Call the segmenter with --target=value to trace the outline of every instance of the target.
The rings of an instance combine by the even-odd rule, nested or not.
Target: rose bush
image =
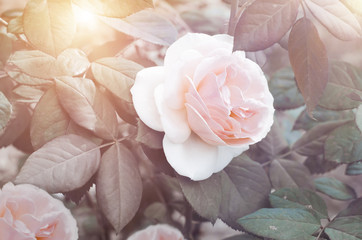
[[[243,51],[232,52],[233,40],[231,36],[225,34],[212,36],[203,34],[189,33],[178,40],[170,46],[165,55],[164,66],[158,66],[144,69],[138,73],[131,91],[135,108],[142,121],[152,129],[165,132],[163,140],[163,147],[168,163],[181,175],[186,176],[194,180],[202,180],[223,169],[233,158],[248,149],[250,144],[256,143],[266,136],[273,122],[273,97],[269,91],[267,81],[260,67],[254,62],[246,58]]]
[[[179,240],[184,240],[184,238],[180,231],[168,225],[164,224],[159,224],[157,225],[153,225],[135,233],[128,238],[128,240]]]
[[[40,239],[45,240],[49,239],[56,240],[78,240],[78,229],[75,220],[68,209],[64,206],[62,202],[56,199],[40,188],[27,184],[17,185],[15,186],[11,183],[6,183],[0,191],[0,235],[2,240],[33,240]]]

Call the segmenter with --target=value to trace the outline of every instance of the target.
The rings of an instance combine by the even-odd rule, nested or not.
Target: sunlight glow
[[[98,22],[97,16],[92,13],[81,8],[76,5],[73,5],[73,8],[75,19],[78,25],[82,26],[80,27],[85,27],[90,29],[94,29],[96,26]]]

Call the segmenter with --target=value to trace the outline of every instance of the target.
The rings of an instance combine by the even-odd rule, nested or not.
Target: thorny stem
[[[239,0],[232,0],[231,5],[230,19],[229,20],[228,34],[232,36],[234,35],[234,32],[237,20],[236,15],[238,8]]]
[[[316,240],[319,240],[320,237],[324,231],[324,227],[321,227],[321,230],[316,238]]]

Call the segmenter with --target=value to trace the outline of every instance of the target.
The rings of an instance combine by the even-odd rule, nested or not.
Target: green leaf
[[[30,0],[25,7],[23,15],[24,31],[25,34],[30,43],[38,49],[51,55],[56,56],[71,45],[74,36],[76,32],[76,26],[72,10],[71,1],[69,0]]]
[[[354,189],[347,185],[336,179],[324,177],[322,177],[314,180],[315,185],[317,190],[325,194],[334,199],[343,200],[350,200],[356,198],[356,194],[354,190]]]
[[[12,106],[11,104],[3,93],[0,90],[0,136],[1,134],[7,125],[10,120],[12,111]]]
[[[361,103],[352,99],[348,97],[352,94],[362,97],[362,70],[357,68],[349,63],[343,62],[332,62],[330,67],[329,74],[329,78],[327,86],[320,100],[319,105],[325,108],[335,110],[343,110],[357,108]]]
[[[298,87],[304,98],[307,108],[308,115],[312,115],[312,112],[318,103],[328,82],[328,61],[326,49],[318,34],[317,30],[313,23],[308,18],[304,17],[296,22],[292,28],[289,36],[288,45],[289,58],[293,69]]]
[[[314,214],[321,219],[328,219],[328,214],[326,205],[323,199],[314,192],[308,190],[295,188],[284,188],[276,191],[269,195],[269,199],[271,204],[273,208],[297,208],[306,210]]]
[[[269,88],[274,98],[274,107],[279,110],[284,110],[293,109],[304,105],[304,101],[303,97],[300,93],[296,84],[293,71],[291,67],[287,67],[280,70],[273,74],[269,82]]]
[[[0,33],[0,61],[3,63],[5,63],[8,59],[11,53],[13,48],[12,41],[6,34],[2,33]]]
[[[325,230],[325,233],[329,236],[331,240],[361,240],[362,238],[362,216],[350,216],[352,217],[337,218],[330,223]]]
[[[328,137],[325,142],[324,149],[325,159],[335,162],[340,163],[348,163],[356,161],[362,160],[362,137],[361,133],[353,121],[349,123],[339,127],[332,131]]]
[[[332,121],[330,122],[324,123],[316,126],[311,129],[305,133],[304,134],[300,139],[296,141],[292,147],[292,151],[293,150],[302,155],[306,156],[310,156],[317,155],[323,153],[323,148],[325,141],[329,134],[333,130],[341,125],[345,124],[348,121]]]
[[[124,0],[120,1],[108,0],[73,0],[74,3],[85,9],[97,14],[110,17],[119,18],[123,18],[146,8],[153,8],[153,0]]]
[[[111,57],[100,59],[92,63],[91,67],[93,75],[96,81],[107,89],[111,92],[116,96],[126,101],[131,102],[132,100],[130,89],[133,85],[137,72],[143,68],[142,66],[132,61],[122,58]]]
[[[362,198],[358,198],[350,203],[347,208],[343,210],[339,213],[338,212],[337,218],[340,217],[358,216],[362,216]]]
[[[354,162],[348,165],[346,169],[346,175],[361,175],[362,173],[362,161],[356,161],[358,162]]]
[[[276,190],[277,189],[288,187],[301,187],[310,189],[314,188],[309,171],[305,166],[297,161],[287,160],[281,159],[277,159],[271,162],[269,171],[269,175],[273,186]]]
[[[346,120],[350,119],[351,121],[354,117],[354,113],[350,110],[342,111],[334,111],[325,109],[317,106],[313,112],[313,119],[307,114],[306,110],[300,113],[293,127],[293,130],[298,130],[302,129],[307,131],[317,125],[330,121],[337,121]]]
[[[283,208],[265,209],[265,208],[257,211],[238,220],[238,222],[246,231],[250,232],[259,236],[271,238],[281,240],[291,240],[314,239],[310,236],[320,228],[320,224],[319,220],[314,217],[311,213],[305,210],[301,209],[289,209]]]
[[[262,239],[255,236],[254,236],[247,234],[242,234],[238,235],[230,237],[223,239],[224,240],[262,240]]]

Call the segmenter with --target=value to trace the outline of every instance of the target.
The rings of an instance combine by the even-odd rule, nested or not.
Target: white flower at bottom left
[[[2,240],[35,240],[39,239],[46,240],[78,240],[78,230],[76,221],[69,211],[60,200],[54,198],[45,191],[35,186],[27,184],[14,185],[11,183],[6,183],[0,191],[0,235]]]

